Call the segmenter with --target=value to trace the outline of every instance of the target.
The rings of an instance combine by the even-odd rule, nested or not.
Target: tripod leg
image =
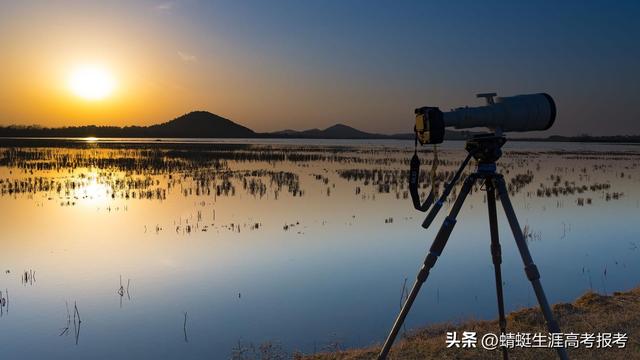
[[[494,183],[497,188],[501,203],[507,218],[525,267],[525,272],[532,285],[540,307],[546,321],[549,332],[554,333],[559,333],[560,329],[558,324],[554,318],[540,281],[540,276],[537,268],[534,263],[525,240],[509,197],[507,189],[504,180],[501,176],[496,176]],[[556,349],[560,359],[568,359],[565,348],[559,347]]]
[[[501,247],[499,241],[498,227],[496,209],[495,189],[491,181],[487,181],[485,184],[486,188],[488,209],[491,240],[491,252],[494,269],[499,317],[499,326],[502,334],[506,333],[506,322],[504,306],[503,292],[501,270],[501,264],[502,260],[501,255]],[[503,359],[508,360],[508,353],[506,347],[502,347]]]
[[[422,227],[426,229],[429,227],[436,216],[461,175],[463,171],[466,167],[473,154],[474,153],[469,153],[456,172],[451,179],[446,185],[442,194],[433,206],[431,210],[423,222]],[[432,194],[434,190],[432,187]]]
[[[430,269],[434,266],[438,258],[441,254],[445,246],[456,223],[456,218],[467,196],[476,180],[475,175],[470,175],[465,181],[459,194],[449,214],[445,219],[436,236],[432,244],[429,252],[418,274],[410,293],[399,314],[390,332],[378,357],[378,360],[385,360],[390,349],[421,287],[428,277]]]

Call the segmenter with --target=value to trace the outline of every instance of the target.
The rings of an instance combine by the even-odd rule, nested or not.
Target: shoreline
[[[221,142],[298,141],[304,141],[317,140],[321,142],[326,141],[393,141],[413,143],[414,138],[409,136],[392,136],[394,135],[375,137],[315,137],[281,136],[272,135],[266,136],[240,137],[227,136],[215,137],[170,136],[66,136],[62,135],[56,136],[19,136],[11,135],[9,136],[0,136],[0,141],[6,142],[35,141],[84,142],[124,142],[147,143],[159,141],[164,142],[185,142],[192,143]],[[608,144],[633,145],[640,145],[640,137],[633,136],[625,137],[616,136],[604,137],[579,137],[552,136],[545,138],[510,137],[508,141],[515,142],[556,143]],[[455,138],[445,139],[445,142],[454,141],[464,142],[468,138]]]
[[[615,292],[611,295],[603,295],[589,291],[571,303],[559,303],[551,306],[564,334],[571,333],[626,333],[628,337],[624,348],[617,348],[617,344],[610,348],[590,348],[582,347],[566,349],[571,359],[627,359],[640,358],[640,291],[640,286],[624,292]],[[498,320],[493,320],[469,320],[459,323],[439,323],[416,329],[396,341],[388,359],[497,359],[502,357],[498,349],[492,351],[483,349],[479,341],[476,348],[446,348],[446,333],[456,331],[459,337],[463,331],[475,331],[479,340],[486,333],[499,333]],[[507,315],[507,332],[536,333],[548,334],[541,312],[536,307],[513,311]],[[356,360],[375,359],[381,347],[381,343],[370,347],[350,349],[336,352],[325,352],[294,357],[301,360]],[[557,359],[556,351],[549,348],[516,348],[508,350],[511,359]]]

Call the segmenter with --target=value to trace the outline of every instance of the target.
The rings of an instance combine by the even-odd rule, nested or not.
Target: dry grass
[[[554,305],[553,309],[564,333],[572,332],[579,333],[615,332],[628,333],[626,348],[587,349],[581,348],[567,350],[571,359],[640,359],[640,303],[640,287],[627,292],[616,292],[611,297],[589,292],[579,298],[572,304],[567,303]],[[501,353],[497,351],[488,351],[481,348],[471,349],[447,349],[445,343],[446,331],[453,331],[477,331],[479,337],[488,332],[496,333],[498,329],[497,321],[471,321],[460,324],[436,324],[416,331],[395,344],[388,359],[501,359]],[[546,331],[541,312],[536,308],[528,308],[508,314],[507,331],[533,333]],[[367,348],[302,356],[300,359],[309,360],[321,360],[334,359],[347,360],[376,359],[380,346]],[[510,359],[553,359],[557,356],[554,349],[525,348],[510,350]]]

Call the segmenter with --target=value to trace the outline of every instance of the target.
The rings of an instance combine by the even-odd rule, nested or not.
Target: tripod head
[[[504,135],[497,135],[493,133],[489,134],[482,134],[474,136],[466,141],[465,150],[470,154],[481,164],[495,163],[502,155],[501,147],[508,141]]]
[[[505,136],[492,133],[475,135],[467,141],[465,147],[468,155],[450,180],[446,185],[440,200],[436,201],[435,195],[433,187],[425,201],[421,202],[419,193],[420,161],[417,155],[417,150],[410,161],[409,188],[414,208],[425,213],[433,206],[429,214],[423,223],[423,228],[428,228],[437,213],[442,206],[444,200],[449,194],[465,168],[472,157],[478,161],[478,172],[487,173],[495,173],[496,169],[496,161],[501,157],[502,153],[501,149],[507,140]],[[416,139],[416,147],[418,142]]]

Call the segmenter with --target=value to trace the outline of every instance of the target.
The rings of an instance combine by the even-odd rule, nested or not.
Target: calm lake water
[[[383,341],[400,307],[403,283],[410,287],[450,203],[445,206],[430,229],[420,228],[424,215],[412,209],[405,178],[413,144],[405,141],[146,141],[114,140],[69,142],[0,140],[0,290],[5,301],[0,318],[0,347],[3,359],[111,359],[115,358],[206,359],[250,358],[255,349],[268,341],[287,354],[367,345]],[[550,302],[570,301],[589,289],[607,294],[637,286],[640,275],[640,147],[631,145],[511,142],[498,166],[509,184],[513,201]],[[497,317],[484,192],[476,190],[466,202],[450,240],[406,321],[408,329],[435,322]],[[537,305],[500,206],[499,210],[505,301],[508,310]],[[452,141],[440,147],[437,179],[447,179],[465,156],[464,143]],[[430,161],[433,154],[424,152],[421,160]]]

